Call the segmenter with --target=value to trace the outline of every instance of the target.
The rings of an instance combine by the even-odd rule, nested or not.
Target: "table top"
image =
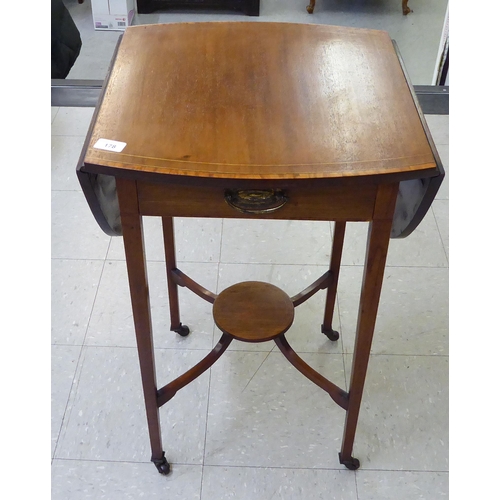
[[[125,31],[94,124],[84,162],[87,172],[119,174],[121,170],[172,175],[234,179],[308,179],[390,175],[403,178],[431,176],[436,173],[436,164],[410,90],[389,35],[382,31],[321,25],[257,22],[212,22],[132,26]]]

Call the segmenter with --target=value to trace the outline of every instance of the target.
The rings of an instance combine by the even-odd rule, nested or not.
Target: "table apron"
[[[208,183],[204,186],[195,186],[178,184],[150,183],[137,181],[138,202],[140,214],[146,216],[179,217],[251,218],[302,220],[328,220],[365,221],[372,220],[378,187],[375,183],[355,186],[297,187],[288,187],[283,189],[288,201],[280,208],[270,213],[257,213],[253,214],[243,213],[229,205],[225,199],[225,187],[212,186]],[[277,181],[275,189],[282,189]],[[260,189],[257,182],[255,189]]]

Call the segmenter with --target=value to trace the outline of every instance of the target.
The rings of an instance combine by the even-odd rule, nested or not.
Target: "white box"
[[[110,30],[121,31],[126,29],[131,24],[136,12],[135,5],[135,0],[91,0],[92,12],[95,30]]]

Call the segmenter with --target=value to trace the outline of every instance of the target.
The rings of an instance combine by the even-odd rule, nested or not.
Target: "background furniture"
[[[347,412],[339,459],[347,468],[356,469],[361,464],[352,455],[353,446],[390,237],[408,236],[427,211],[445,173],[392,41],[385,32],[329,26],[276,23],[185,23],[139,26],[127,29],[115,56],[82,153],[77,173],[90,205],[101,226],[111,234],[123,234],[153,461],[161,473],[170,472],[161,441],[159,408],[219,359],[233,339],[248,342],[274,340],[287,359]],[[241,282],[217,295],[205,289],[176,267],[173,222],[174,216],[199,217],[336,220],[329,270],[308,287],[292,297],[263,282]],[[321,331],[334,342],[339,334],[331,326],[346,222],[369,220],[370,224],[349,391],[345,391],[309,367],[290,347],[284,336],[293,319],[293,310],[321,290],[326,290],[326,304]],[[186,373],[162,387],[157,388],[141,219],[145,216],[162,217],[172,330],[185,337],[191,330],[181,322],[177,287],[186,287],[214,306],[214,320],[224,334],[211,353]]]
[[[158,10],[179,9],[214,9],[239,10],[250,16],[258,16],[260,9],[260,0],[137,0],[138,13],[151,13]]]
[[[408,7],[408,0],[402,0],[402,9],[403,15],[406,15],[413,11]],[[313,14],[316,1],[317,0],[310,0],[310,2],[306,9],[308,13]]]

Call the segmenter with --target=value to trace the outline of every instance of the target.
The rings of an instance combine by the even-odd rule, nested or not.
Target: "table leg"
[[[332,275],[332,279],[327,289],[324,319],[321,328],[321,330],[330,340],[335,341],[339,339],[339,332],[333,330],[332,325],[334,306],[336,298],[339,275],[344,238],[345,234],[346,222],[342,221],[337,221],[335,224],[334,234],[329,271]]]
[[[144,249],[142,218],[139,214],[135,181],[116,178],[119,202],[128,276],[138,353],[152,454],[151,461],[154,462],[160,473],[167,474],[170,468],[162,448],[161,430],[160,425],[154,352],[147,273]]]
[[[369,358],[376,319],[392,225],[392,221],[398,185],[382,186],[379,192],[380,205],[374,211],[379,213],[370,224],[368,236],[364,270],[358,316],[356,335],[350,381],[349,395],[342,446],[339,455],[340,462],[350,469],[355,471],[360,465],[359,460],[352,457],[353,446]]]
[[[172,273],[176,268],[175,245],[173,218],[171,217],[162,217],[162,221],[165,253],[167,282],[169,299],[171,322],[170,329],[183,336],[187,336],[189,333],[189,328],[181,323],[180,318],[178,291],[178,286],[173,278]]]

